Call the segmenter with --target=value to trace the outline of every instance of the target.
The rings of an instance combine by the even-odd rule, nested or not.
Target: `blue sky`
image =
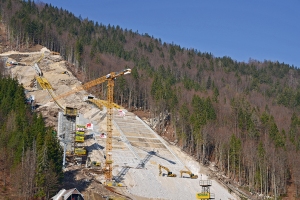
[[[136,31],[141,34],[147,33],[155,38],[160,38],[163,42],[176,44],[186,48],[193,48],[203,52],[209,52],[217,57],[228,56],[235,60],[248,62],[250,58],[262,61],[267,60],[283,62],[300,68],[300,0],[281,1],[277,0],[243,0],[245,1],[229,0],[225,1],[219,0],[188,0],[184,1],[174,0],[151,0],[146,1],[140,0],[130,0],[132,1],[118,0],[39,0],[46,3],[50,3],[54,6],[65,9],[73,13],[77,16],[81,15],[83,19],[87,18],[104,25],[119,25],[121,28]]]

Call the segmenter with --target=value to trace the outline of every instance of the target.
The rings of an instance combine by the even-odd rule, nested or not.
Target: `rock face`
[[[207,171],[197,162],[174,146],[169,144],[152,130],[148,125],[134,114],[123,109],[121,116],[119,110],[115,110],[113,122],[113,136],[112,143],[113,171],[114,179],[120,182],[120,185],[127,187],[119,187],[115,188],[116,191],[134,199],[170,199],[174,200],[191,199],[195,199],[196,193],[202,191],[199,185],[199,178],[207,179]],[[42,48],[38,51],[34,52],[18,52],[12,51],[0,54],[2,57],[6,57],[10,60],[21,62],[23,65],[13,65],[5,67],[6,73],[15,78],[25,87],[27,97],[34,97],[36,111],[42,113],[47,125],[58,128],[58,112],[63,110],[53,102],[52,98],[47,90],[41,90],[37,89],[37,84],[34,80],[37,75],[32,65],[43,56],[38,65],[40,69],[43,73],[43,77],[49,82],[55,95],[59,95],[67,92],[81,85],[81,82],[77,80],[67,68],[66,63],[59,55],[52,55],[50,51],[46,48]],[[76,121],[77,123],[84,124],[90,122],[94,124],[93,130],[87,131],[84,146],[86,146],[89,152],[89,159],[92,161],[100,161],[103,167],[105,162],[105,151],[106,141],[105,137],[100,137],[102,133],[106,134],[106,107],[101,110],[93,105],[83,101],[85,95],[89,94],[84,91],[80,91],[58,100],[59,104],[63,107],[69,106],[77,108],[80,114]],[[70,160],[67,164],[65,186],[75,187],[81,191],[87,197],[100,191],[102,196],[109,195],[117,196],[117,194],[107,190],[98,182],[106,180],[101,172],[96,170],[92,171],[83,167],[77,165]],[[213,184],[210,191],[215,194],[215,199],[237,199],[227,192],[229,191],[213,180]],[[159,176],[158,164],[165,166],[178,176],[176,177]],[[181,178],[179,172],[184,169],[188,169],[198,176],[198,179]]]

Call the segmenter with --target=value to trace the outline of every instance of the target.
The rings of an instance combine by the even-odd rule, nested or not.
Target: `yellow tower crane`
[[[75,93],[82,90],[85,90],[92,87],[105,82],[107,81],[107,90],[108,88],[107,97],[107,110],[108,108],[107,115],[107,129],[106,150],[106,157],[105,170],[106,180],[108,181],[112,181],[112,163],[113,163],[111,150],[112,152],[112,127],[113,109],[114,105],[113,100],[113,95],[114,81],[117,77],[131,73],[131,69],[126,69],[120,72],[112,72],[108,74],[107,75],[96,79],[86,83],[81,86],[77,87],[70,91],[61,95],[52,98],[56,102],[58,101],[57,100],[65,97]]]

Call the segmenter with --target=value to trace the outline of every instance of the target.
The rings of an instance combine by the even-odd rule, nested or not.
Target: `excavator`
[[[181,170],[180,172],[181,176],[181,179],[183,177],[182,174],[184,173],[189,175],[191,179],[197,179],[198,177],[198,175],[193,174],[191,171],[187,170]]]
[[[167,172],[167,177],[176,177],[177,175],[172,173],[168,168],[159,164],[159,176],[163,175],[162,174],[162,169],[161,171],[162,168],[166,170]]]

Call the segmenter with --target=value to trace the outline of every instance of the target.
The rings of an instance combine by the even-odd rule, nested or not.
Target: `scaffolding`
[[[210,188],[212,185],[212,181],[210,180],[201,180],[200,179],[199,184],[202,188],[202,191],[201,192],[196,194],[196,198],[198,199],[207,200],[211,199],[215,199],[215,194],[210,192]]]

